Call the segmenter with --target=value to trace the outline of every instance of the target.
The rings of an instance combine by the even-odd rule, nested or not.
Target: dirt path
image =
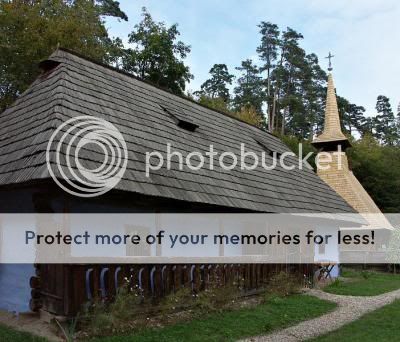
[[[60,338],[55,334],[55,329],[50,324],[43,321],[39,319],[37,314],[31,313],[27,313],[21,314],[17,316],[11,313],[0,311],[0,324],[2,324],[16,330],[26,332],[33,334],[37,336],[43,337],[50,341],[64,341]]]
[[[252,341],[259,342],[287,342],[304,341],[317,336],[322,335],[337,329],[349,322],[356,320],[366,313],[373,311],[392,302],[396,299],[400,299],[400,289],[395,291],[386,293],[376,296],[352,296],[338,295],[326,293],[320,290],[310,290],[307,295],[312,295],[322,299],[328,300],[337,303],[338,307],[333,311],[311,320],[305,321],[294,326],[276,332],[268,335],[254,337],[242,340],[248,342]]]

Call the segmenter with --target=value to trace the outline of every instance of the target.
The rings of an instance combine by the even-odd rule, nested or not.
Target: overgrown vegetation
[[[283,297],[295,294],[299,294],[302,289],[302,280],[298,275],[296,275],[283,271],[273,276],[272,276],[266,287],[265,294],[265,300],[267,301],[275,297]]]
[[[114,300],[110,303],[102,301],[97,301],[88,306],[82,318],[80,327],[84,335],[91,336],[107,335],[117,332],[122,333],[126,332],[139,331],[147,327],[174,323],[178,321],[191,319],[215,312],[219,312],[232,309],[237,305],[241,290],[239,286],[222,286],[218,284],[209,284],[206,289],[197,293],[192,291],[190,286],[182,288],[160,299],[145,296],[138,286],[131,286],[128,281],[127,285],[120,289]]]
[[[371,271],[362,271],[350,269],[343,270],[341,279],[337,279],[332,283],[324,288],[324,291],[331,293],[343,295],[362,296],[370,296],[377,295],[395,290],[400,288],[400,275],[396,274]]]
[[[145,296],[137,286],[131,286],[128,278],[126,285],[119,292],[112,303],[98,301],[88,306],[86,311],[82,318],[80,326],[81,332],[77,335],[82,337],[111,335],[117,332],[121,334],[127,333],[140,334],[145,330],[150,328],[167,326],[200,319],[216,314],[228,315],[230,311],[235,312],[249,306],[256,308],[260,305],[272,305],[279,302],[284,297],[300,293],[302,286],[302,279],[286,272],[282,272],[271,277],[264,291],[250,297],[244,296],[244,292],[238,284],[222,285],[217,280],[210,282],[205,290],[197,292],[192,290],[190,284],[160,299]]]

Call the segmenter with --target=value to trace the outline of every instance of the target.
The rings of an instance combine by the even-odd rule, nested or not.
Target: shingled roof
[[[44,65],[51,70],[41,75],[13,105],[0,115],[0,186],[36,181],[50,178],[46,163],[45,153],[50,136],[61,123],[73,117],[87,115],[103,118],[115,125],[124,136],[129,150],[128,168],[115,189],[128,192],[255,211],[268,212],[354,212],[349,205],[311,170],[304,168],[300,171],[296,157],[290,160],[297,167],[290,171],[279,167],[267,172],[261,166],[251,172],[238,168],[228,171],[216,166],[213,171],[206,167],[196,172],[185,168],[179,171],[177,163],[171,170],[163,168],[158,171],[152,171],[149,178],[145,174],[145,152],[155,150],[165,154],[167,143],[171,143],[174,149],[186,153],[198,151],[204,154],[212,143],[217,152],[230,151],[240,154],[240,144],[244,143],[247,149],[260,153],[265,149],[282,153],[289,150],[278,138],[262,130],[186,99],[162,90],[112,68],[94,62],[59,48]],[[180,127],[171,113],[184,117],[197,128],[193,131]],[[96,152],[87,151],[85,157],[89,163],[99,161]]]

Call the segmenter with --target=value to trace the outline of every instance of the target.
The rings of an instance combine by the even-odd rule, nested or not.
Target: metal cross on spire
[[[331,60],[331,59],[335,56],[330,53],[332,52],[329,52],[328,56],[324,58],[330,59],[329,60],[329,64],[328,71],[332,71],[333,70]]]

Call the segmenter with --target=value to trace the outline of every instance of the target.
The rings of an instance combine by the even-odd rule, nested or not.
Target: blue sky
[[[107,20],[106,24],[111,36],[119,36],[125,41],[136,23],[141,20],[141,8],[145,6],[156,21],[163,21],[169,24],[178,23],[181,34],[180,39],[191,46],[192,50],[186,61],[195,77],[186,89],[197,90],[202,82],[207,79],[210,67],[215,63],[226,63],[232,74],[243,59],[250,58],[257,60],[256,48],[259,44],[260,38],[257,26],[262,20],[276,23],[282,30],[288,26],[300,32],[305,36],[301,46],[309,53],[313,52],[317,54],[323,67],[328,68],[325,57],[330,50],[336,56],[333,60],[335,85],[338,93],[353,102],[367,107],[367,115],[375,115],[376,97],[381,94],[388,96],[395,112],[400,101],[400,0],[337,0],[333,1],[319,0],[250,0],[246,1],[230,0],[215,1],[209,0],[187,0],[139,1],[119,0],[121,9],[129,16],[129,22],[118,21],[112,18]]]

